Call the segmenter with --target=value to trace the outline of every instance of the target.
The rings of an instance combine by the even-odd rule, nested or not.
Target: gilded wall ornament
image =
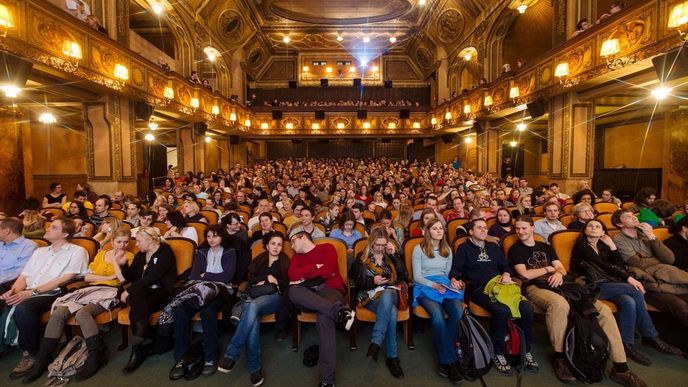
[[[228,41],[233,42],[241,39],[244,31],[244,24],[241,16],[232,10],[226,10],[219,16],[217,24],[217,28],[223,38]]]
[[[463,17],[459,11],[455,9],[450,9],[443,12],[438,19],[437,24],[437,30],[439,39],[445,43],[450,43],[458,39],[462,34],[464,27],[464,22]]]
[[[424,47],[419,47],[416,52],[416,58],[421,67],[425,69],[432,67],[433,63],[434,62],[432,53],[426,48]]]

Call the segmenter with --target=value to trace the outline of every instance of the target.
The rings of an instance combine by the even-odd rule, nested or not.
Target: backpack
[[[526,346],[525,336],[521,328],[516,325],[513,319],[507,319],[507,334],[505,337],[505,358],[516,372],[517,374],[517,386],[521,386],[522,377],[522,373],[525,363],[525,355],[527,351]]]
[[[597,313],[592,313],[588,315],[583,315],[574,308],[570,309],[567,333],[565,339],[565,354],[569,367],[578,379],[587,383],[601,382],[605,376],[605,369],[607,361],[609,357],[608,346],[608,340],[604,332],[599,325],[597,321]]]
[[[11,347],[16,347],[18,344],[18,330],[13,317],[16,305],[11,307],[5,307],[0,316],[0,353],[1,353],[7,350]]]
[[[462,318],[459,322],[459,326],[456,346],[457,346],[459,370],[461,374],[466,380],[473,381],[479,378],[483,386],[486,386],[482,376],[488,373],[493,366],[494,350],[493,345],[489,335],[482,325],[473,317],[469,315],[468,310],[465,310]]]
[[[79,336],[74,336],[60,352],[56,359],[48,366],[48,376],[49,380],[46,385],[55,386],[61,386],[68,383],[70,377],[74,376],[87,360],[88,350],[84,339]]]

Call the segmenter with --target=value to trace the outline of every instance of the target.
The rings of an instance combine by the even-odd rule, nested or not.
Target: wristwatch
[[[33,289],[32,290],[32,296],[36,296],[39,295],[39,291],[35,288]]]

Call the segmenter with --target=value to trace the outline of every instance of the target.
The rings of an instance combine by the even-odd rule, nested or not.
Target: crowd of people
[[[264,384],[259,325],[263,316],[274,315],[277,340],[285,340],[296,314],[307,311],[315,312],[318,342],[320,386],[336,384],[336,329],[350,330],[361,307],[376,315],[366,356],[377,362],[382,350],[391,377],[402,378],[413,368],[403,367],[397,348],[397,311],[420,306],[430,316],[437,374],[455,384],[463,380],[461,354],[457,351],[458,327],[464,316],[463,303],[474,303],[490,313],[489,339],[494,347],[493,368],[508,376],[514,371],[505,351],[505,335],[513,321],[523,333],[525,371],[537,371],[540,366],[531,349],[533,342],[550,339],[555,377],[567,383],[577,380],[564,355],[567,316],[575,309],[565,295],[587,289],[572,277],[598,286],[600,295],[583,297],[609,343],[610,379],[625,386],[647,386],[630,368],[627,359],[648,367],[653,357],[636,344],[635,332],[639,330],[644,345],[665,354],[683,356],[683,352],[662,339],[647,311],[647,303],[675,317],[678,324],[688,328],[688,260],[688,200],[677,208],[649,187],[638,190],[633,204],[622,204],[609,189],[594,193],[588,180],[580,181],[577,192],[564,193],[556,183],[530,188],[527,179],[511,176],[500,178],[463,169],[458,161],[448,165],[383,159],[335,159],[326,160],[278,160],[211,172],[179,174],[172,169],[162,185],[141,198],[119,192],[98,195],[80,186],[70,199],[55,182],[40,203],[35,197],[18,218],[3,213],[0,222],[0,307],[12,309],[23,357],[9,375],[29,383],[41,377],[52,362],[67,320],[74,316],[83,333],[88,356],[76,374],[77,381],[91,377],[104,365],[107,351],[95,317],[117,306],[129,306],[131,356],[123,372],[134,373],[149,356],[174,349],[174,362],[168,376],[174,381],[188,375],[193,314],[200,312],[203,340],[202,375],[232,371],[244,351],[252,386]],[[198,243],[190,271],[178,274],[176,254],[167,242],[167,238],[185,238]],[[570,264],[563,262],[550,242],[558,230],[578,230]],[[90,261],[86,250],[70,241],[79,233],[99,241],[102,248]],[[533,336],[533,316],[537,308],[545,310],[548,338]],[[228,320],[237,324],[224,352],[220,349],[219,336]],[[597,212],[601,202],[611,209],[611,229]],[[672,236],[663,241],[658,238],[657,227],[669,226]],[[61,285],[81,278],[86,286],[66,288]],[[39,248],[31,238],[39,235],[51,245]],[[493,295],[496,287],[515,296],[507,299]],[[53,311],[46,326],[40,325],[43,312]],[[345,246],[347,256],[337,253],[335,239]],[[150,315],[161,310],[156,326],[150,325]],[[503,244],[512,235],[517,241],[506,251]],[[564,224],[564,208],[573,216]],[[222,311],[225,321],[218,321],[217,312]],[[605,300],[618,309],[614,315]],[[406,242],[416,244],[405,252]],[[132,237],[137,249],[128,247]]]
[[[379,107],[383,106],[396,107],[420,107],[421,105],[419,101],[414,102],[407,99],[393,101],[381,100],[349,100],[327,101],[320,100],[308,101],[279,101],[275,99],[271,102],[267,101],[263,101],[263,106],[276,107]]]

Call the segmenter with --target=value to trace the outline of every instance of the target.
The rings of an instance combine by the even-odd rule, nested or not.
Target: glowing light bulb
[[[53,124],[57,122],[56,118],[52,113],[48,112],[44,112],[39,116],[39,120],[41,123],[48,124]]]
[[[287,34],[287,36],[284,36],[283,39],[282,39],[285,44],[291,43],[290,42],[290,38]]]
[[[397,38],[393,36],[394,37],[390,37],[389,40],[390,43],[395,43],[397,42]]]
[[[518,6],[517,9],[520,14],[524,14],[526,11],[528,7],[526,4],[522,4]]]
[[[205,136],[205,142],[207,143],[211,142],[212,138],[209,136]]]
[[[526,124],[522,122],[518,124],[517,123],[516,127],[518,131],[525,131],[527,128],[527,124]]]
[[[371,39],[369,38],[371,37],[366,36],[364,37],[362,38],[364,39],[362,39],[364,43],[369,43]]]
[[[149,133],[145,135],[144,138],[146,141],[151,142],[155,140],[155,136],[151,133]]]
[[[158,129],[159,125],[157,123],[153,122],[149,122],[148,124],[148,128],[152,131],[154,131]]]
[[[472,137],[465,137],[464,141],[467,145],[468,144],[472,143],[473,140]]]
[[[664,87],[660,87],[651,91],[652,95],[658,100],[661,100],[666,99],[669,94],[670,94],[671,90],[672,89]]]

